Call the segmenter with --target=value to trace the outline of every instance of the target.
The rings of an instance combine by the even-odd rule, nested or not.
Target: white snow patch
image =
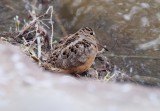
[[[5,74],[5,72],[1,66],[0,68],[0,76],[4,74]]]
[[[21,70],[24,71],[25,69],[25,64],[21,62],[17,62],[15,65],[15,67],[17,70]]]
[[[93,84],[88,84],[88,86],[87,87],[89,92],[95,92],[96,90],[96,86]]]
[[[6,85],[12,78],[13,77],[8,75],[10,74],[6,74],[5,70],[2,70],[4,69],[0,67],[0,84]]]
[[[119,111],[119,110],[116,106],[110,105],[107,107],[107,111]]]
[[[158,47],[160,44],[160,35],[159,37],[155,39],[145,43],[141,44],[140,43],[136,49],[137,50],[147,50],[153,48],[157,49],[155,48]]]
[[[6,100],[2,99],[0,99],[0,108],[1,108],[5,107],[9,105],[9,100],[4,99]]]
[[[159,106],[160,104],[160,97],[157,97],[159,96],[155,93],[151,93],[150,95],[149,93],[149,99],[151,102],[151,104],[152,102],[154,106],[155,105]]]
[[[51,87],[53,86],[51,81],[49,80],[45,80],[41,81],[37,84],[41,87],[53,88]]]
[[[156,16],[159,21],[160,21],[160,12],[156,13]]]
[[[6,47],[4,45],[0,45],[0,51],[5,51]]]
[[[0,97],[2,97],[6,95],[5,91],[4,90],[0,90]]]
[[[122,92],[127,93],[130,91],[131,91],[132,87],[131,85],[127,84],[125,84],[122,88]]]
[[[14,62],[18,62],[21,58],[19,54],[14,54],[11,58],[12,61]]]
[[[126,14],[122,17],[126,20],[129,21],[131,19],[131,15],[130,14]]]
[[[69,83],[75,83],[76,79],[73,78],[73,77],[65,75],[65,76],[62,77],[60,81],[60,83],[64,84]]]
[[[150,25],[148,18],[145,16],[141,18],[141,26],[144,27],[149,27]]]
[[[129,70],[131,74],[133,71],[133,67],[130,67],[130,70]]]
[[[33,85],[37,83],[37,80],[34,78],[30,76],[26,76],[24,80],[27,84]]]
[[[143,8],[147,8],[146,9],[150,8],[150,5],[147,3],[142,3],[139,5]]]
[[[135,6],[133,7],[132,8],[128,14],[124,14],[123,17],[124,19],[128,21],[132,19],[130,18],[132,18],[134,14],[138,13],[141,9],[140,7]]]
[[[2,85],[6,85],[10,82],[11,78],[12,77],[4,77],[6,76],[0,78],[0,84]]]

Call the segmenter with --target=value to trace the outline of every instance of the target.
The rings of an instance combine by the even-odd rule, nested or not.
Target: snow
[[[117,106],[110,105],[109,107],[108,105],[107,111],[119,111],[121,110],[116,107]]]
[[[21,58],[19,54],[15,53],[11,58],[12,61],[15,62],[19,61]]]
[[[74,82],[73,83],[77,80],[72,77],[68,75],[66,75],[64,76],[60,79],[60,83],[65,84],[70,83]]]
[[[141,26],[144,27],[149,27],[150,25],[148,18],[145,16],[141,18]]]
[[[122,88],[122,92],[127,93],[131,91],[132,87],[131,85],[127,84],[125,84]]]
[[[149,99],[153,105],[158,105],[156,106],[160,105],[159,100],[160,96],[159,98],[158,95],[155,93],[150,93],[149,95]]]
[[[143,8],[147,8],[146,9],[150,8],[150,5],[147,3],[142,3],[139,5]]]
[[[128,14],[124,14],[123,18],[128,21],[131,20],[131,19],[133,16],[134,15],[140,11],[141,9],[141,8],[137,6],[133,6]]]
[[[25,64],[21,62],[17,62],[15,65],[15,68],[18,70],[22,70],[20,71],[24,72],[25,66]]]
[[[96,90],[96,86],[93,84],[88,84],[88,86],[87,87],[89,92],[95,92]]]

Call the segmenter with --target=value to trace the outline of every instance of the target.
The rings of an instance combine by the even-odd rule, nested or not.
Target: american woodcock
[[[79,30],[75,33],[63,38],[56,44],[53,50],[54,51],[51,51],[47,60],[47,64],[48,62],[52,68],[53,67],[57,69],[56,71],[64,73],[69,73],[73,74],[77,73],[81,73],[89,69],[93,63],[98,52],[98,48],[97,43],[95,36],[95,33],[93,29],[88,27],[86,27]]]

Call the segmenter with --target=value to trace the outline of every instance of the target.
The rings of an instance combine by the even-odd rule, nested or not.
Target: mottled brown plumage
[[[53,67],[57,68],[59,72],[68,73],[81,73],[89,69],[93,62],[96,56],[98,51],[97,44],[95,36],[95,32],[90,28],[88,27],[86,27],[79,30],[74,34],[68,35],[70,36],[65,37],[56,44],[53,50],[49,55],[47,62],[48,63]]]

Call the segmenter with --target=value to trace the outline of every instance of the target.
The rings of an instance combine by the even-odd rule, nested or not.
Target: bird
[[[90,68],[93,63],[98,52],[97,40],[96,37],[95,33],[93,29],[89,27],[84,27],[80,29],[75,33],[62,38],[59,42],[55,44],[53,50],[49,51],[51,52],[49,53],[46,61],[49,67],[52,67],[52,69],[58,72],[65,73],[74,74],[78,74],[82,73],[86,71]]]

